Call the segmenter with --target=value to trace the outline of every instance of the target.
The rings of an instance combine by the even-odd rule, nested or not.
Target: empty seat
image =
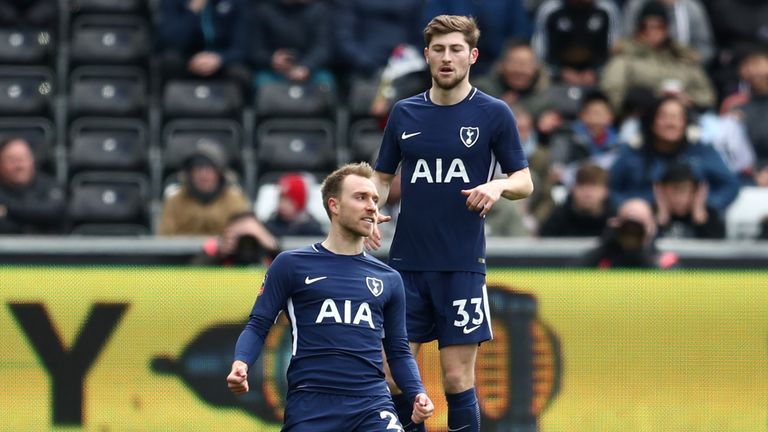
[[[145,236],[151,234],[149,227],[144,225],[124,223],[125,224],[108,224],[89,223],[77,225],[71,231],[72,235],[88,236]]]
[[[55,40],[50,30],[46,29],[10,28],[0,28],[0,64],[50,64],[56,48],[55,44]]]
[[[71,0],[71,10],[73,14],[92,13],[128,13],[135,14],[144,13],[147,8],[147,0]]]
[[[145,176],[135,173],[82,172],[74,176],[70,183],[70,203],[69,212],[70,220],[74,227],[84,224],[130,224],[147,226],[148,212],[148,183]]]
[[[363,161],[370,162],[374,161],[377,156],[379,148],[381,144],[383,133],[378,120],[374,119],[363,119],[355,122],[350,126],[349,143],[350,156],[353,161]]]
[[[163,112],[167,118],[199,117],[220,118],[239,118],[243,105],[243,99],[240,88],[236,83],[224,80],[170,80],[165,86],[163,93]]]
[[[68,165],[71,173],[87,170],[97,170],[148,171],[147,156],[148,141],[146,125],[142,121],[134,119],[116,119],[87,117],[75,121],[71,127],[69,134]]]
[[[257,160],[260,170],[285,171],[295,170],[318,171],[332,170],[336,165],[337,160],[333,137],[334,133],[334,125],[330,121],[315,119],[274,119],[262,122],[258,127]]]
[[[240,126],[236,121],[225,119],[180,119],[169,122],[164,128],[163,135],[163,153],[162,157],[164,170],[167,173],[179,169],[184,159],[188,156],[190,151],[195,149],[197,144],[202,141],[208,142],[220,147],[226,156],[228,166],[238,170],[242,169],[241,149],[242,145],[242,131]]]
[[[760,224],[763,218],[768,217],[768,188],[752,186],[742,186],[736,200],[728,207],[725,218],[727,239],[756,239],[760,231]]]
[[[71,32],[70,57],[73,64],[124,64],[145,62],[150,51],[150,35],[148,25],[143,18],[131,15],[86,15],[78,17],[73,23]]]
[[[50,116],[54,91],[54,76],[52,70],[46,67],[38,66],[0,66],[0,116]]]
[[[32,117],[30,118],[0,118],[0,141],[11,138],[18,137],[25,139],[31,145],[38,166],[51,173],[53,172],[54,158],[55,129],[51,121],[45,118]]]
[[[368,79],[360,78],[353,78],[350,85],[350,89],[348,99],[348,104],[350,115],[353,119],[356,118],[366,117],[370,115],[370,109],[374,99],[378,92],[379,88],[379,78]]]
[[[262,117],[329,117],[334,114],[335,106],[335,95],[333,91],[324,86],[309,82],[300,84],[288,82],[275,82],[260,86],[257,93],[256,104],[257,116]]]
[[[134,67],[122,66],[107,67],[103,66],[82,66],[73,71],[70,82],[70,97],[69,102],[70,114],[72,118],[91,115],[104,116],[115,116],[144,117],[147,100],[147,88],[145,76],[142,70]]]

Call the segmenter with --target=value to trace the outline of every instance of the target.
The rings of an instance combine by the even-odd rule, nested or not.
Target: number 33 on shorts
[[[468,299],[461,299],[453,301],[452,305],[457,308],[456,315],[457,315],[457,319],[453,321],[454,326],[462,328],[464,334],[469,334],[481,327],[485,319],[485,315],[483,307],[483,297],[475,297]],[[468,313],[467,309],[471,310]]]

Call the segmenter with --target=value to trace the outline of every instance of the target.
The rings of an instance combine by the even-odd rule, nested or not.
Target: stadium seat
[[[104,170],[137,171],[148,172],[148,166],[148,135],[145,123],[136,119],[120,119],[87,117],[76,120],[72,125],[69,132],[68,165],[71,174],[87,170]]]
[[[55,35],[50,30],[46,29],[12,28],[0,28],[0,64],[51,64],[56,52]]]
[[[108,224],[88,223],[78,225],[73,228],[70,233],[73,235],[86,236],[105,236],[109,237],[116,236],[146,236],[152,234],[148,226],[136,224]]]
[[[70,9],[73,14],[96,13],[127,13],[136,14],[143,13],[147,8],[147,0],[70,0],[71,4]]]
[[[70,81],[70,97],[69,101],[70,117],[75,118],[85,116],[113,116],[144,117],[148,98],[146,81],[144,73],[141,69],[127,66],[80,66],[73,71]]]
[[[127,224],[147,226],[148,218],[148,183],[145,176],[135,173],[93,172],[83,172],[74,176],[70,183],[70,198],[69,217],[74,229],[83,224]]]
[[[383,132],[378,120],[369,118],[356,121],[350,126],[349,141],[350,158],[354,161],[361,161],[372,162],[376,159],[383,135]]]
[[[308,171],[323,171],[333,169],[337,164],[336,152],[334,144],[334,124],[328,120],[310,119],[273,119],[262,122],[258,127],[257,136],[258,142],[256,147],[257,161],[260,171],[289,171],[293,170]]]
[[[348,105],[351,118],[355,119],[369,116],[371,105],[378,91],[379,85],[378,79],[372,79],[354,78],[351,83],[348,99]]]
[[[222,80],[216,81],[194,80],[170,80],[165,86],[163,93],[163,114],[168,118],[202,117],[215,118],[239,118],[243,107],[243,98],[237,83]]]
[[[149,54],[151,42],[149,27],[143,18],[132,15],[84,15],[75,19],[72,25],[70,48],[70,60],[74,65],[93,64],[134,64],[145,62]]]
[[[43,116],[50,117],[52,112],[52,104],[54,93],[54,75],[52,70],[46,67],[38,66],[0,66],[0,116]]]
[[[725,218],[726,228],[726,234],[728,239],[756,239],[760,231],[760,224],[761,220],[768,216],[768,188],[752,186],[742,186],[736,200],[728,207]]]
[[[204,140],[215,144],[221,148],[227,156],[228,166],[239,171],[243,168],[241,155],[242,141],[242,129],[237,122],[227,119],[178,119],[170,122],[164,127],[163,136],[163,153],[162,157],[164,172],[168,173],[179,169],[184,159],[200,140]]]
[[[17,137],[24,138],[32,147],[38,167],[50,173],[53,173],[54,164],[55,130],[53,123],[45,118],[32,117],[28,118],[0,118],[0,141],[10,138]]]
[[[288,117],[331,117],[335,112],[335,95],[329,88],[312,83],[305,83],[301,84],[286,82],[276,82],[260,86],[257,93],[256,102],[256,115],[261,118]]]
[[[265,221],[276,211],[279,194],[279,178],[287,172],[269,172],[263,174],[260,179],[254,204],[254,212],[259,220]],[[325,211],[323,204],[319,180],[320,177],[308,172],[302,172],[308,186],[307,211],[327,229],[330,225],[330,222]]]

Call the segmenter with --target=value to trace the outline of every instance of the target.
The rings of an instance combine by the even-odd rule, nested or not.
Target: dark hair
[[[662,20],[665,25],[669,25],[669,15],[666,6],[662,3],[655,0],[651,0],[644,5],[639,12],[636,24],[636,28],[638,31],[642,29],[643,21],[647,18],[653,17]]]
[[[471,49],[476,48],[480,35],[480,31],[474,18],[472,17],[453,15],[440,15],[433,18],[427,25],[423,31],[424,38],[427,46],[429,46],[433,37],[437,35],[443,35],[455,32],[459,32],[463,34],[465,40]]]
[[[583,163],[578,169],[575,176],[575,185],[608,185],[609,174],[607,170],[593,163]]]
[[[640,121],[641,132],[643,141],[643,148],[649,152],[653,152],[653,146],[655,138],[653,127],[656,117],[662,106],[668,102],[673,101],[683,107],[686,125],[688,124],[690,115],[687,108],[685,106],[679,99],[674,96],[664,96],[666,97],[659,98],[642,113]],[[681,148],[688,144],[685,134],[683,134]]]
[[[366,162],[358,162],[344,165],[333,172],[325,178],[321,185],[321,193],[323,201],[323,205],[329,218],[332,216],[329,207],[328,202],[330,198],[334,198],[338,199],[341,193],[343,181],[347,176],[354,175],[370,179],[373,175],[373,168]]]
[[[602,103],[608,106],[612,113],[613,112],[613,108],[609,99],[604,92],[598,90],[594,90],[587,93],[581,98],[579,106],[579,113],[583,112],[587,107],[589,105],[593,103],[598,102]]]
[[[659,180],[662,183],[680,183],[688,181],[697,182],[698,180],[690,165],[684,162],[677,161],[670,163],[670,164],[665,171]]]

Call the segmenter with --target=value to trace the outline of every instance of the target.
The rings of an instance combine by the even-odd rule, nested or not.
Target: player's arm
[[[384,331],[385,337],[382,342],[392,376],[396,384],[413,403],[414,408],[412,418],[415,423],[421,423],[431,416],[434,411],[434,405],[426,393],[415,360],[408,344],[405,326],[405,295],[402,280],[398,274],[392,278],[392,294],[384,309]]]
[[[374,175],[372,179],[379,195],[379,209],[387,202],[391,185],[401,160],[401,151],[397,134],[397,128],[396,124],[400,109],[399,103],[396,103],[392,110],[385,129],[375,165]],[[381,246],[381,234],[378,226],[375,226],[372,235],[365,239],[365,246],[370,250],[378,250]],[[379,214],[376,222],[380,223],[391,221],[391,216]]]
[[[230,373],[227,378],[228,387],[234,394],[241,394],[249,391],[247,376],[248,369],[260,355],[268,332],[271,327],[284,307],[286,300],[290,294],[290,267],[285,254],[281,254],[275,259],[266,276],[260,292],[252,309],[248,322],[238,338],[235,348],[234,359]]]
[[[525,167],[517,171],[510,173],[507,178],[495,179],[471,189],[461,191],[467,197],[466,202],[468,209],[475,211],[479,211],[481,217],[485,217],[495,203],[502,197],[512,200],[522,199],[530,196],[533,191],[533,184],[530,173],[529,168]]]

